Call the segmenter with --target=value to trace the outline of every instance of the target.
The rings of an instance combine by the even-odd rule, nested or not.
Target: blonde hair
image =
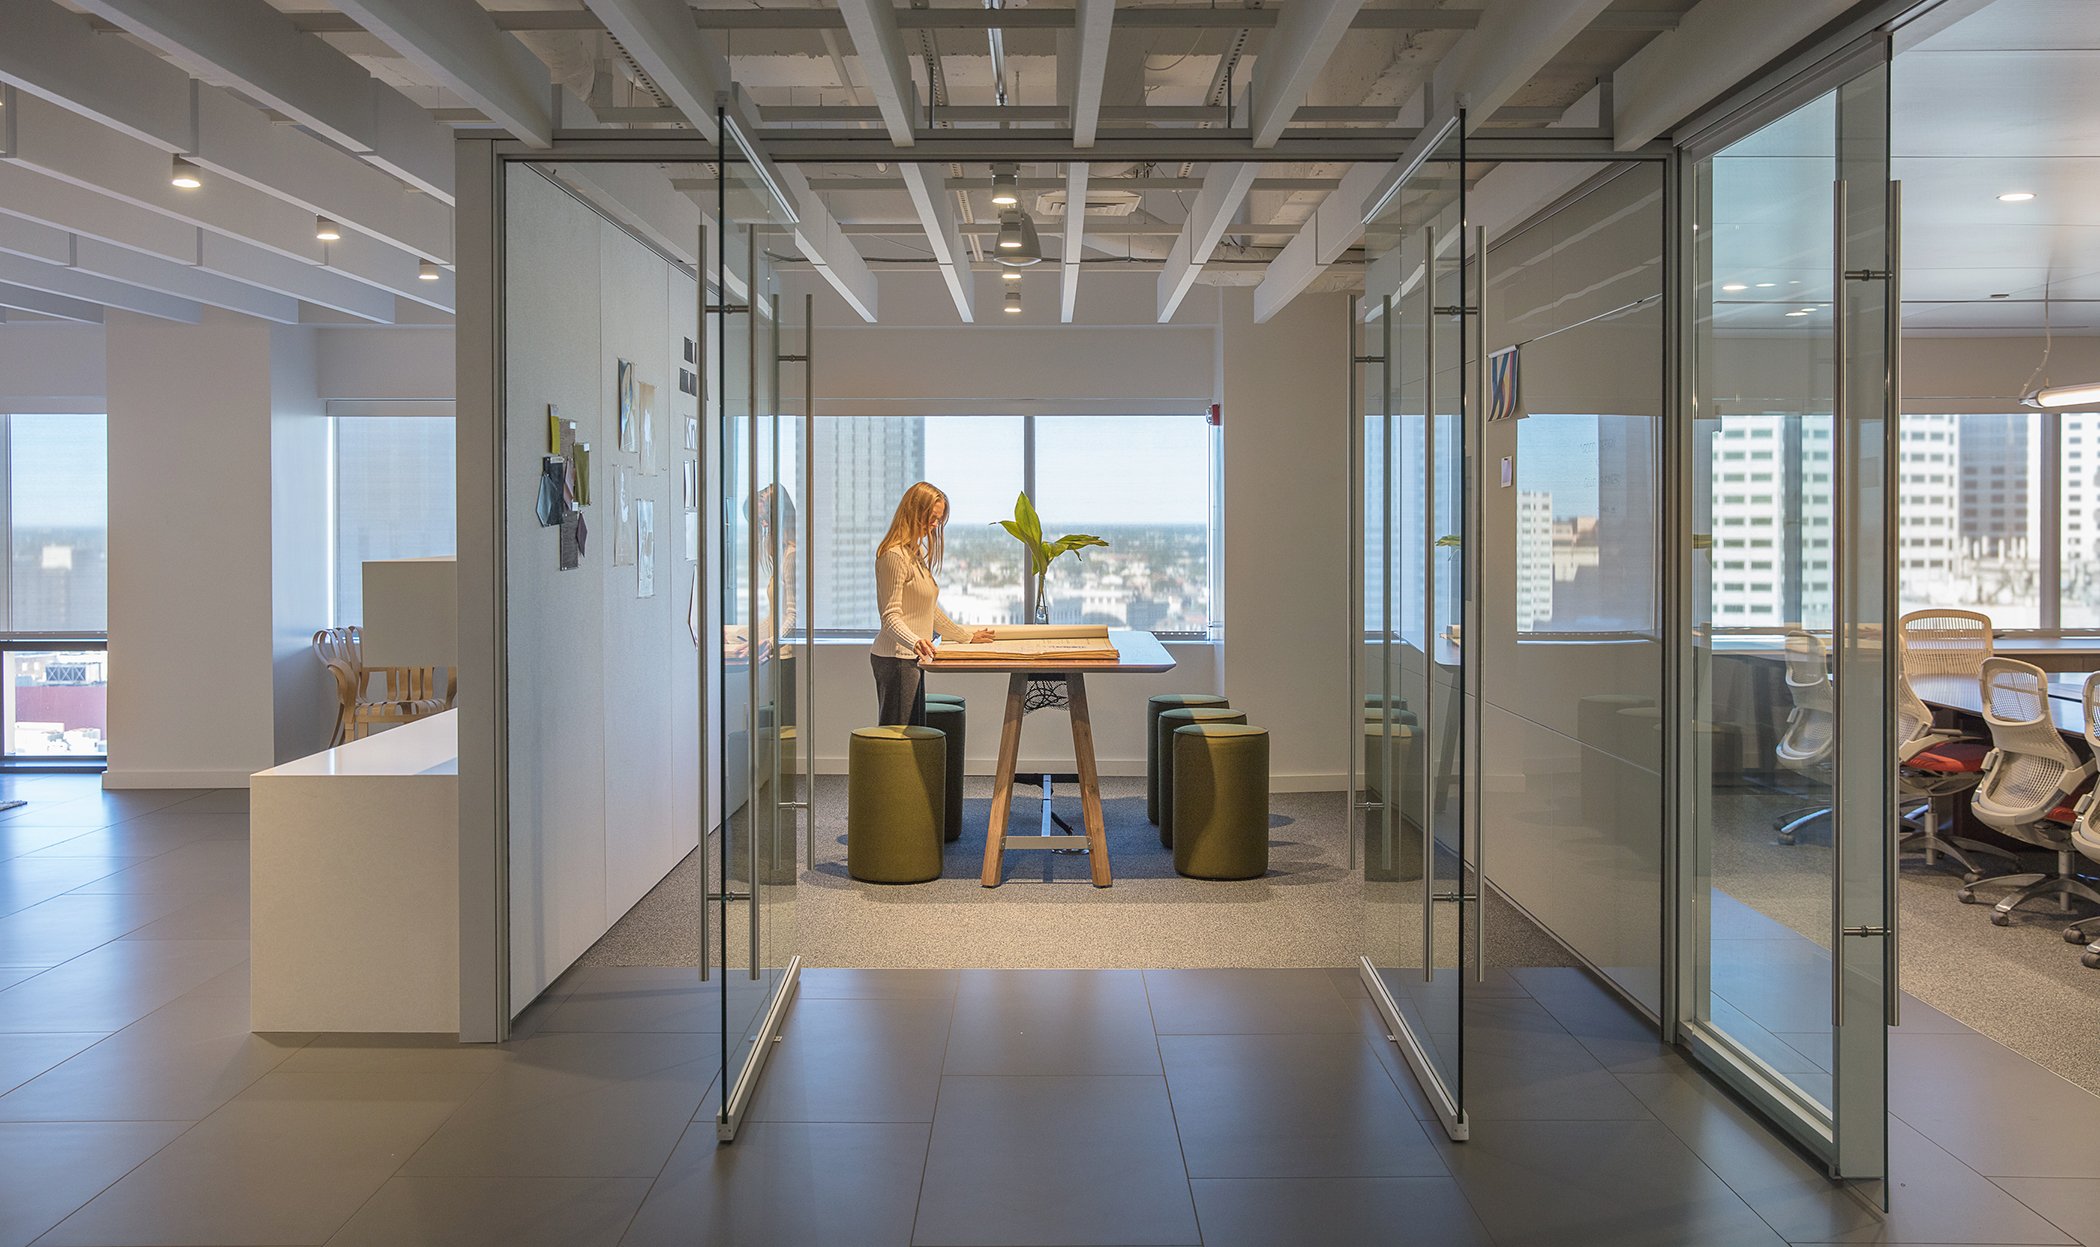
[[[878,557],[894,548],[906,550],[923,567],[930,571],[938,568],[943,556],[945,519],[949,509],[946,494],[928,482],[920,481],[909,487],[900,500],[888,529],[878,546]],[[932,522],[937,507],[943,518],[939,524]]]

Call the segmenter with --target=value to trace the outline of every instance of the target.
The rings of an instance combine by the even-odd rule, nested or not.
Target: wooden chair
[[[334,679],[339,701],[330,747],[368,736],[377,727],[389,727],[451,710],[456,701],[456,672],[450,668],[366,668],[362,662],[361,631],[356,626],[319,630],[312,639],[315,653]],[[372,689],[374,675],[381,677],[381,689]]]

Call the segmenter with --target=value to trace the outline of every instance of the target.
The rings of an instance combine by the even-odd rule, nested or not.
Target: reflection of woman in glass
[[[773,617],[779,615],[778,633],[782,642],[792,642],[797,623],[797,599],[798,533],[795,504],[785,488],[774,483],[760,489],[752,502],[746,504],[746,513],[755,521],[752,539],[758,565],[757,572],[763,595],[759,618],[752,634],[757,640],[763,658],[774,637]],[[780,544],[777,555],[778,577],[774,575],[776,563],[776,533]]]
[[[872,648],[871,657],[879,704],[880,725],[926,724],[923,677],[917,661],[934,657],[933,639],[987,641],[995,635],[989,628],[968,632],[939,609],[936,572],[942,558],[944,529],[949,510],[945,494],[924,481],[913,484],[904,494],[876,554],[876,585],[882,628]]]

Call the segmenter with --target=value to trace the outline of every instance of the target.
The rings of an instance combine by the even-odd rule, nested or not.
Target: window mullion
[[[2061,427],[2062,413],[2046,409],[2041,416],[2041,441],[2037,474],[2040,478],[2040,560],[2038,581],[2039,625],[2046,634],[2060,634],[2062,625],[2061,617],[2062,515]]]

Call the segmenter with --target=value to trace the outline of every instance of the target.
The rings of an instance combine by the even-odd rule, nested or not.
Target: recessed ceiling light
[[[202,186],[201,170],[190,161],[177,155],[172,161],[170,182],[172,186],[183,189],[196,189]]]
[[[1995,300],[2003,300],[2011,298],[2009,292],[1990,293],[1989,298]]]
[[[437,264],[428,260],[424,260],[419,263],[418,279],[433,282],[440,280],[440,270]]]
[[[1022,278],[1022,274],[1014,270],[1007,270],[1001,274],[1002,279],[1008,282],[1019,282]]]
[[[1762,289],[1775,287],[1777,283],[1768,281],[1764,282],[1755,283],[1756,288]]]
[[[1749,288],[1745,284],[1741,283],[1728,283],[1720,287],[1722,291],[1731,293],[1744,291]]]
[[[1805,310],[1795,310],[1784,314],[1788,317],[1802,317],[1811,314]]]
[[[341,234],[339,226],[329,218],[323,216],[316,219],[316,240],[331,242],[340,240]]]
[[[2012,203],[2028,202],[2036,198],[2034,192],[2021,191],[2005,192],[1997,196],[1999,202]]]

